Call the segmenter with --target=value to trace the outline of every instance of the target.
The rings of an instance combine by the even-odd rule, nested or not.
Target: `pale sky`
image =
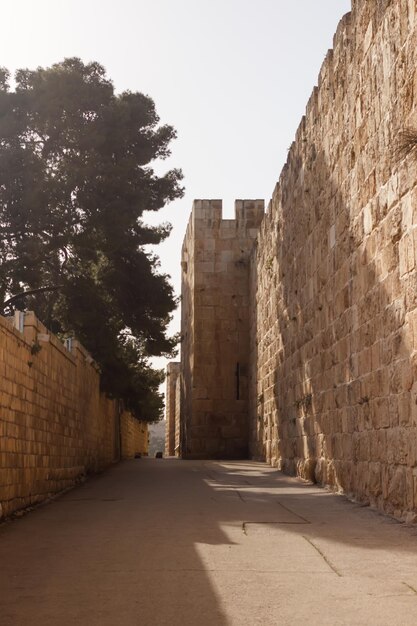
[[[157,248],[163,271],[170,274],[178,295],[180,291],[180,251],[193,198],[222,198],[224,217],[232,218],[234,198],[270,198],[321,67],[340,18],[350,10],[350,0],[93,0],[3,0],[1,4],[2,32],[0,43],[0,64],[13,72],[17,68],[47,66],[71,56],[78,56],[85,62],[95,60],[104,65],[118,92],[128,89],[145,93],[153,98],[162,123],[173,124],[179,137],[172,145],[172,155],[162,168],[179,167],[184,172],[185,197],[160,211],[153,222],[170,221],[174,228],[169,240]],[[179,314],[175,315],[172,330],[179,330]]]

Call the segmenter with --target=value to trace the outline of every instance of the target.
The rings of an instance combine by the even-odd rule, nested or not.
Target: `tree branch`
[[[2,304],[1,310],[4,310],[8,306],[18,300],[29,295],[32,295],[40,293],[50,292],[57,291],[63,288],[64,285],[50,285],[52,286],[47,286],[29,290],[19,293],[11,297]]]

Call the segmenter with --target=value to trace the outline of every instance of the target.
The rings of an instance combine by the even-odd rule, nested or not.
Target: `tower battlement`
[[[193,203],[191,218],[192,222],[202,221],[209,226],[219,227],[223,221],[227,223],[236,222],[236,226],[244,226],[258,228],[264,216],[265,208],[265,204],[263,199],[235,199],[234,208],[235,215],[234,219],[223,219],[223,201],[220,199],[196,199]]]

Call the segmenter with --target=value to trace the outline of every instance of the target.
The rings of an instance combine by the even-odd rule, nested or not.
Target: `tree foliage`
[[[125,92],[117,95],[102,65],[71,58],[45,69],[16,71],[14,91],[10,89],[8,70],[0,70],[0,298],[5,312],[14,306],[33,309],[51,331],[64,334],[75,334],[91,353],[101,368],[103,389],[111,396],[123,399],[126,407],[142,419],[154,420],[160,416],[162,401],[157,391],[162,374],[148,366],[149,355],[171,355],[177,340],[167,337],[167,325],[176,302],[168,277],[158,271],[158,259],[145,247],[163,241],[170,232],[170,225],[150,226],[143,221],[144,211],[155,211],[182,195],[181,172],[174,169],[159,177],[151,166],[153,160],[166,158],[175,132],[170,125],[160,125],[153,100],[140,93]]]

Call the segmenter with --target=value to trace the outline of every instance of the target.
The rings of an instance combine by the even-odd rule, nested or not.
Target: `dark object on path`
[[[136,459],[140,459],[142,456],[142,454],[138,452],[136,454],[135,452],[134,458]]]
[[[160,451],[159,451],[155,453],[155,458],[163,458],[163,453]]]

